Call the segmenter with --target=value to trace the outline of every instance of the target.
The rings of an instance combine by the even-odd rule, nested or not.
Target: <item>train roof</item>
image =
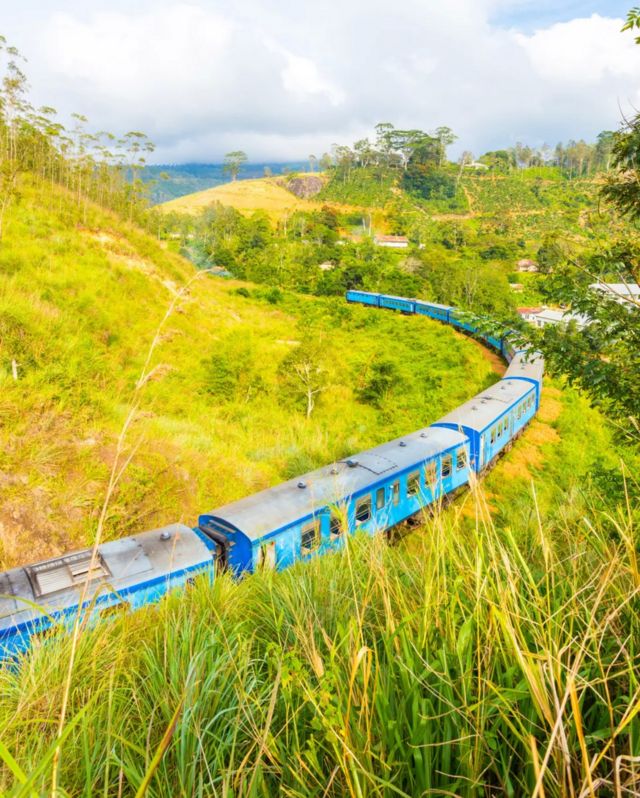
[[[443,424],[453,424],[460,428],[467,427],[477,432],[481,432],[491,425],[507,410],[533,388],[532,384],[519,379],[503,379],[489,387],[434,423],[438,425]]]
[[[544,370],[544,360],[542,356],[538,351],[530,354],[525,352],[516,352],[513,357],[505,373],[505,378],[517,378],[531,380],[541,383],[543,378]]]
[[[426,300],[415,300],[417,304],[425,305],[428,306],[433,307],[444,310],[450,310],[454,309],[453,306],[446,305]]]
[[[145,582],[169,576],[172,572],[181,571],[211,561],[212,553],[193,530],[182,524],[176,523],[170,525],[99,545],[87,594],[87,600],[92,600],[95,594],[121,592]],[[0,633],[19,624],[41,618],[44,610],[51,613],[73,607],[77,607],[92,559],[92,548],[0,573]]]
[[[469,439],[458,431],[428,427],[392,441],[336,462],[216,509],[199,517],[203,524],[210,518],[217,519],[241,532],[253,542],[284,528],[328,506],[336,504],[348,497],[363,491],[382,479],[389,478],[447,449],[463,444]]]

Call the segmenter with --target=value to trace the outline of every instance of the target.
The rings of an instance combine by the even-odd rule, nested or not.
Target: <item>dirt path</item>
[[[468,336],[464,336],[461,332],[457,334],[469,341],[480,350],[485,360],[489,362],[494,373],[501,377],[504,375],[507,367],[500,355],[479,341]]]
[[[562,410],[562,404],[560,400],[561,392],[555,388],[543,388],[540,410],[524,433],[515,443],[510,452],[496,463],[491,473],[499,476],[501,484],[509,484],[514,480],[529,483],[534,479],[534,472],[542,468],[545,458],[543,447],[548,443],[557,444],[562,440],[552,423],[559,417]],[[500,491],[495,489],[489,490],[484,481],[479,484],[479,494],[475,495],[473,491],[466,493],[462,500],[460,510],[461,516],[476,518],[480,505],[490,516],[497,512],[494,502],[500,498]]]

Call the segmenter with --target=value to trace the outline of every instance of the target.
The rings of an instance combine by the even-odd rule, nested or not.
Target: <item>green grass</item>
[[[640,587],[631,520],[616,519],[617,539],[605,530],[603,517],[593,510],[580,522],[540,523],[526,544],[491,524],[481,491],[466,499],[476,523],[461,537],[458,511],[436,515],[404,545],[389,548],[381,539],[353,538],[346,553],[318,559],[280,574],[261,573],[236,585],[222,577],[212,590],[206,580],[152,608],[85,632],[80,642],[61,757],[60,784],[71,795],[133,795],[148,777],[151,795],[464,795],[532,795],[539,776],[546,796],[578,795],[592,784],[613,793],[616,758],[626,774],[630,757],[640,754],[640,689],[636,640],[640,634],[637,593]],[[37,648],[21,669],[0,672],[2,742],[37,793],[50,788],[52,754],[70,644],[66,637]],[[5,767],[2,785],[17,795],[29,793]],[[160,741],[169,728],[167,751]]]
[[[474,345],[437,324],[349,307],[341,296],[323,300],[248,287],[201,274],[190,286],[161,331],[127,443],[133,458],[112,499],[105,534],[109,539],[176,520],[194,523],[200,512],[428,423],[492,380],[490,364]],[[178,289],[194,277],[193,267],[141,232],[93,207],[85,225],[64,193],[45,197],[25,183],[22,203],[15,208],[0,249],[0,418],[0,568],[43,557],[92,542],[115,451],[115,446],[154,335]],[[324,385],[310,420],[283,369],[283,360],[311,341],[317,349]],[[377,362],[391,363],[397,380],[373,402],[362,397]],[[18,361],[18,382],[11,376],[11,360]]]

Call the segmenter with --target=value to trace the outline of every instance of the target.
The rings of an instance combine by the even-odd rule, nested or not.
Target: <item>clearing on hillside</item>
[[[215,202],[232,207],[243,213],[250,214],[259,210],[265,211],[272,219],[277,220],[297,210],[318,210],[324,206],[329,205],[346,210],[349,207],[329,202],[316,202],[299,198],[272,179],[241,180],[217,186],[206,190],[186,195],[157,206],[160,211],[197,214]]]

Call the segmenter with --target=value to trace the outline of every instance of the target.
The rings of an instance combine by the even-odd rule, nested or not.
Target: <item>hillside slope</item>
[[[233,207],[244,213],[250,213],[259,210],[264,210],[274,219],[298,209],[311,210],[321,208],[321,203],[300,199],[273,179],[265,178],[252,180],[239,180],[180,197],[158,206],[162,211],[196,214],[215,202]]]
[[[120,459],[132,458],[109,505],[107,537],[116,537],[177,519],[193,523],[199,512],[431,421],[491,379],[491,365],[472,343],[437,325],[348,307],[340,297],[324,300],[284,295],[272,289],[245,288],[194,271],[191,264],[163,248],[155,239],[91,205],[85,219],[64,191],[44,194],[25,184],[21,203],[12,212],[0,252],[0,569],[57,553],[91,542],[116,450],[118,435],[134,400],[139,405]],[[309,420],[298,387],[289,377],[287,364],[299,354],[312,353],[322,377],[322,393]],[[392,381],[377,381],[379,362],[394,374]],[[155,337],[155,348],[146,369],[144,365]],[[12,361],[17,364],[17,382],[12,375]],[[146,376],[135,390],[143,369]],[[173,302],[172,314],[162,323]]]

